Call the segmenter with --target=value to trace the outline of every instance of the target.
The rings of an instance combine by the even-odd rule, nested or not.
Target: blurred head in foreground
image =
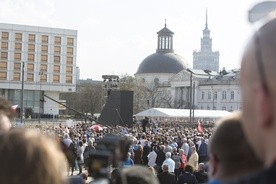
[[[8,132],[0,135],[0,164],[1,162],[0,171],[0,178],[1,184],[29,184],[33,183],[38,184],[60,184],[65,182],[67,166],[66,158],[65,157],[56,141],[37,132],[36,131],[20,129],[15,129]]]

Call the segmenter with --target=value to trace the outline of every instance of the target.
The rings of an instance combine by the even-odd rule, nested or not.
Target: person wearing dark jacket
[[[194,174],[193,173],[193,167],[190,165],[186,165],[184,169],[184,170],[183,174],[179,176],[177,184],[198,184],[198,182]]]
[[[198,170],[199,171],[194,172],[194,174],[199,184],[200,183],[204,183],[208,182],[208,175],[206,171],[204,169],[204,163],[199,163]]]
[[[148,157],[147,157],[151,150],[150,146],[148,145],[148,141],[145,141],[145,146],[143,148],[142,161],[143,159],[143,165],[147,165],[148,163]]]
[[[148,117],[144,117],[146,118],[142,120],[142,128],[143,130],[141,131],[146,132],[146,126],[148,125],[149,121]]]
[[[159,181],[160,184],[176,184],[175,174],[168,172],[168,165],[164,164],[162,168],[163,172],[158,174],[157,177]]]

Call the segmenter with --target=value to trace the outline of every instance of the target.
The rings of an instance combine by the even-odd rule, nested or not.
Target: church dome
[[[184,59],[180,56],[174,53],[173,46],[173,32],[167,28],[166,24],[165,22],[165,27],[159,31],[157,32],[158,36],[158,41],[156,53],[152,54],[145,58],[139,66],[136,74],[151,73],[175,73],[175,74],[183,70],[188,68],[185,59]]]
[[[183,70],[183,69],[187,69],[188,67],[186,63],[185,59],[178,55],[174,53],[157,53],[159,52],[152,54],[145,58],[139,66],[137,72],[137,74],[146,73],[177,73]]]

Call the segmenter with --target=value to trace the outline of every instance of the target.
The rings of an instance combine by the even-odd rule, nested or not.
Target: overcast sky
[[[165,20],[167,18],[167,27],[174,32],[174,51],[186,59],[189,65],[192,66],[192,56],[193,50],[200,50],[200,40],[205,24],[205,11],[208,7],[208,26],[211,31],[211,36],[213,40],[213,50],[220,52],[220,68],[225,67],[231,69],[240,67],[240,60],[243,49],[254,29],[247,21],[247,11],[259,0],[234,0],[230,1],[222,0],[77,0],[0,0],[0,22],[5,23],[21,24],[78,30],[77,66],[79,66],[81,79],[91,78],[97,80],[101,80],[101,75],[112,74],[118,75],[125,74],[134,75],[140,63],[149,55],[155,53],[157,46],[157,32],[163,28]]]

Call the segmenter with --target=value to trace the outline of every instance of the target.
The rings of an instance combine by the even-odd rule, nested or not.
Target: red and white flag
[[[202,125],[199,119],[198,122],[198,129],[197,127],[198,133],[201,133],[202,135],[203,131]]]

